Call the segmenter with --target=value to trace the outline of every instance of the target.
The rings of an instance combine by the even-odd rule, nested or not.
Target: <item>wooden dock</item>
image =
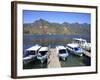
[[[84,54],[89,57],[91,58],[91,53],[85,50],[84,49]]]
[[[56,49],[53,49],[51,48],[48,53],[49,54],[48,61],[48,68],[57,68],[61,67],[61,65],[59,61],[59,58],[56,52]]]

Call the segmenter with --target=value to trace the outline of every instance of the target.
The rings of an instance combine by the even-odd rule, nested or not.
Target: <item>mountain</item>
[[[86,23],[81,24],[77,23],[71,23],[65,22],[61,24],[59,23],[54,23],[47,21],[43,19],[38,19],[40,20],[36,20],[35,22],[27,24],[23,24],[23,30],[25,34],[87,34],[85,35],[89,34],[90,35],[91,26],[90,28],[91,25]]]

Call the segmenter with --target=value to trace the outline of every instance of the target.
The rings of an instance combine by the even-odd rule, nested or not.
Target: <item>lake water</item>
[[[67,35],[62,35],[58,34],[54,35],[49,35],[45,34],[41,35],[27,34],[25,34],[23,38],[24,41],[32,41],[34,39],[48,39],[46,38],[51,39],[60,39],[73,38],[81,38],[86,39],[89,43],[90,41],[90,36],[88,35],[83,34],[79,34]]]
[[[90,66],[91,65],[90,62],[91,64],[91,59],[90,58],[85,56],[85,55],[81,57],[77,56],[73,54],[68,53],[70,54],[69,55],[64,62],[63,60],[59,58],[59,60],[62,68],[63,67],[75,67],[86,66]],[[33,61],[32,61],[27,64],[24,64],[23,69],[37,69],[48,68],[48,65],[46,60],[43,64],[38,60],[37,59]]]

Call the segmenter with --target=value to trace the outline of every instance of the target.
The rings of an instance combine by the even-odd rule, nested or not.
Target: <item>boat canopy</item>
[[[48,51],[48,47],[41,47],[39,51]]]
[[[36,45],[31,47],[27,49],[25,50],[27,51],[36,51],[42,46]]]
[[[73,38],[73,40],[74,40],[82,42],[86,42],[86,40],[81,38]]]
[[[72,44],[67,44],[67,46],[74,48],[79,47],[79,45],[75,43],[70,43]]]
[[[67,49],[63,46],[57,46],[57,49],[60,49],[58,50],[63,49]]]

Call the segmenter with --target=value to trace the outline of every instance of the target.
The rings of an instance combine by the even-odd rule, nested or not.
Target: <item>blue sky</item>
[[[91,21],[91,14],[87,13],[81,13],[67,12],[59,12],[45,11],[38,11],[28,10],[24,10],[23,13],[23,22],[26,23],[33,23],[35,21],[41,19],[39,18],[46,20],[50,22],[61,23],[65,22],[74,23],[89,23],[90,25]]]

